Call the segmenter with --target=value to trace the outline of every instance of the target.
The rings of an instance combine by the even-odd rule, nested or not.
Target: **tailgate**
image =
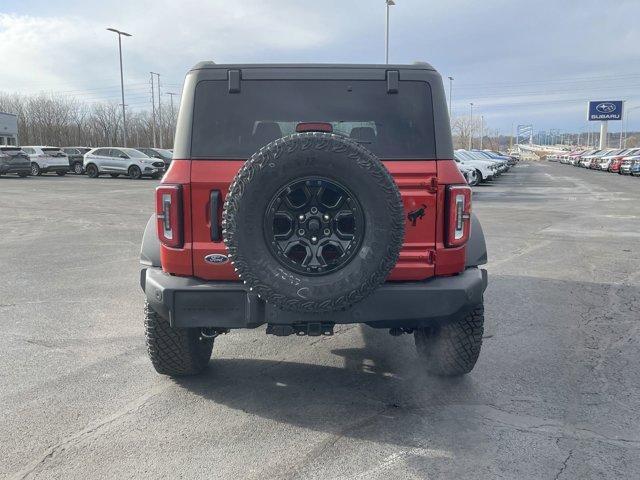
[[[389,161],[384,163],[393,176],[400,190],[405,211],[405,237],[399,260],[390,275],[389,280],[422,280],[434,275],[434,258],[436,234],[436,194],[432,182],[437,178],[437,163],[433,161]],[[199,278],[210,280],[238,280],[231,263],[225,260],[227,253],[221,234],[222,207],[230,184],[244,162],[239,160],[199,160],[192,162],[191,175],[191,195],[194,275]],[[216,231],[212,231],[212,218],[218,223],[216,240]]]

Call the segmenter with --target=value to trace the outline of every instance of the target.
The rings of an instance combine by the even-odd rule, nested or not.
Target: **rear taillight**
[[[457,247],[463,245],[468,241],[470,233],[471,203],[471,188],[467,186],[452,185],[447,187],[447,229],[446,242],[448,247]]]
[[[182,208],[182,189],[181,185],[162,185],[156,188],[156,204],[157,226],[157,232],[160,242],[169,247],[177,248],[182,247],[183,243]]]

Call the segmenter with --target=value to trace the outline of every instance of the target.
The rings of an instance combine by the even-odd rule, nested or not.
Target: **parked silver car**
[[[54,172],[60,176],[64,176],[69,171],[69,164],[68,157],[59,147],[49,146],[23,146],[22,150],[29,156],[31,165],[31,174],[37,176],[49,172]]]
[[[108,174],[113,177],[117,177],[120,175],[127,175],[133,179],[139,179],[146,175],[155,178],[161,177],[164,171],[165,164],[162,160],[154,159],[135,149],[129,148],[97,148],[91,150],[84,155],[84,169],[87,175],[91,178],[96,178],[101,174]]]

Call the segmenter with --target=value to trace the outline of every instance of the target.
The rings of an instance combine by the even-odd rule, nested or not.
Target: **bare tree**
[[[117,103],[97,103],[89,104],[63,96],[6,94],[0,92],[0,110],[18,115],[18,139],[23,145],[36,144],[47,144],[61,146],[79,145],[90,146],[114,146],[120,144],[122,128],[121,112]],[[152,146],[152,120],[148,111],[128,111],[127,137],[130,144],[141,147]],[[172,147],[175,122],[175,113],[171,116],[171,110],[168,103],[163,102],[163,109],[167,114],[163,115],[161,128],[168,147]]]
[[[473,120],[468,116],[463,116],[461,117],[457,117],[452,120],[452,133],[454,145],[455,148],[468,148],[470,136],[476,137],[479,133],[480,129],[480,123],[479,119],[475,118]],[[474,145],[474,147],[478,145]]]

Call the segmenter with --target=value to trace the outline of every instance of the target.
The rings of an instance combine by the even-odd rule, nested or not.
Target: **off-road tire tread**
[[[432,331],[428,329],[419,329],[414,332],[414,337],[417,351],[419,356],[424,362],[424,366],[428,372],[440,376],[457,376],[467,374],[474,368],[480,353],[484,329],[484,305],[479,305],[459,321],[443,325]]]
[[[285,310],[305,312],[328,312],[346,309],[362,300],[384,281],[397,262],[404,238],[404,212],[400,192],[393,178],[384,165],[369,151],[351,139],[335,134],[314,132],[294,134],[276,140],[258,150],[240,169],[230,187],[224,203],[222,230],[225,243],[232,263],[241,280],[267,302]],[[367,175],[371,175],[378,185],[379,191],[386,201],[386,209],[393,223],[391,229],[392,237],[384,257],[380,259],[379,267],[369,278],[351,290],[343,292],[340,296],[320,301],[293,298],[280,294],[269,285],[260,281],[253,273],[245,261],[234,240],[234,236],[237,228],[236,215],[243,192],[253,180],[256,172],[264,168],[270,163],[277,162],[285,148],[290,152],[294,149],[309,149],[324,150],[335,149],[336,145],[350,149],[349,156]],[[339,143],[327,141],[329,139],[338,139]]]
[[[200,374],[207,366],[211,356],[213,345],[213,339],[201,339],[197,328],[183,328],[171,327],[169,322],[152,310],[149,305],[145,303],[145,327],[146,341],[148,354],[155,369],[158,373],[173,376],[186,376]]]

